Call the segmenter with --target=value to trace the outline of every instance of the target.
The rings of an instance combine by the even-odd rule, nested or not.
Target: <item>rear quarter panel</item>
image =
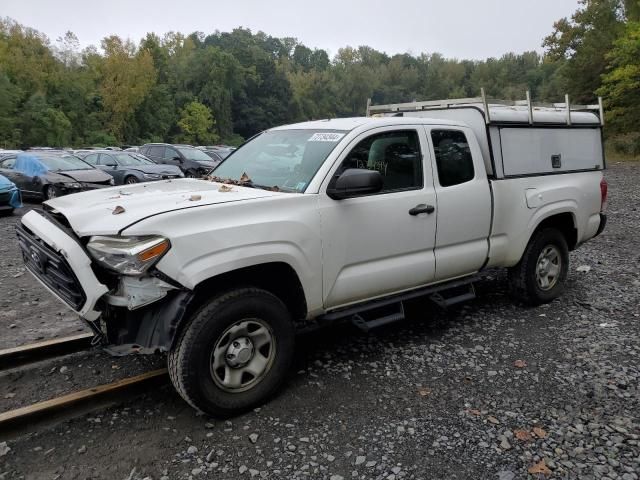
[[[543,220],[559,213],[571,213],[577,233],[578,245],[591,238],[596,234],[600,221],[601,200],[600,195],[600,182],[603,177],[603,171],[585,172],[515,178],[491,181],[494,198],[494,215],[490,240],[490,250],[488,266],[502,266],[509,267],[518,263],[534,231]]]

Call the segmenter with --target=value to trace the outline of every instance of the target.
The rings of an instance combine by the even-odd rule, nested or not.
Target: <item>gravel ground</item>
[[[0,479],[197,479],[201,478],[400,479],[493,479],[498,480],[548,478],[637,480],[640,470],[640,242],[636,232],[640,225],[640,164],[616,164],[607,173],[610,187],[609,224],[604,234],[573,253],[567,293],[553,303],[533,309],[515,305],[506,297],[506,276],[500,271],[478,285],[479,299],[445,314],[423,303],[413,303],[409,320],[365,335],[346,325],[300,339],[299,354],[283,393],[262,408],[225,422],[196,415],[167,384],[133,400],[0,445]],[[71,325],[57,320],[58,307],[28,275],[15,278],[3,272],[2,287],[24,296],[2,297],[2,308],[19,312],[10,321],[20,326],[10,329],[0,320],[4,332],[22,332],[28,338]],[[96,352],[65,363],[73,372],[91,360],[93,368],[107,372],[114,360]],[[12,236],[0,249],[0,261],[18,271],[19,260],[4,257],[16,249]],[[25,372],[35,389],[43,375]],[[38,311],[22,304],[38,297]],[[4,234],[12,220],[2,219],[0,225]],[[55,317],[56,325],[38,323]]]

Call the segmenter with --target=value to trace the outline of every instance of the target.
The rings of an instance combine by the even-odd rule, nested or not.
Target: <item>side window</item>
[[[166,160],[171,160],[176,157],[179,156],[177,152],[173,149],[168,147],[165,147],[164,156],[163,158]]]
[[[475,175],[472,156],[470,150],[467,140],[463,132],[452,130],[432,130],[431,137],[433,142],[440,186],[446,187],[452,186],[467,182],[473,179]]]
[[[91,154],[84,157],[84,161],[92,165],[97,165],[98,163],[98,154]]]
[[[15,162],[16,159],[14,158],[10,158],[0,161],[0,168],[9,169],[13,169]]]
[[[148,151],[150,155],[158,157],[163,157],[165,149],[164,146],[151,146]]]
[[[417,132],[412,130],[387,132],[373,135],[361,141],[352,149],[344,160],[338,173],[350,168],[358,168],[376,170],[383,176],[383,187],[382,192],[421,188],[423,184],[422,175],[422,160]]]
[[[114,166],[116,165],[116,161],[110,155],[106,154],[100,154],[99,163],[100,165],[107,166]]]

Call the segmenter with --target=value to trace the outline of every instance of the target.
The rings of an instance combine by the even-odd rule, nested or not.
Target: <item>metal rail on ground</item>
[[[9,411],[0,413],[0,439],[3,433],[9,433],[26,428],[31,428],[40,420],[52,421],[55,415],[66,412],[69,408],[73,407],[72,415],[83,414],[81,406],[102,400],[117,398],[121,394],[137,391],[138,387],[147,386],[151,383],[161,381],[167,376],[167,369],[163,368],[113,382],[70,393],[65,395]]]
[[[83,333],[81,334],[59,338],[11,348],[0,350],[0,370],[4,370],[55,356],[73,353],[89,348],[94,337],[93,333]]]

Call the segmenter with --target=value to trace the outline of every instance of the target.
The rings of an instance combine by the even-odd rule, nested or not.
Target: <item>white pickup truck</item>
[[[599,115],[563,107],[502,106],[471,100],[370,107],[373,117],[324,120],[273,128],[251,139],[224,161],[209,180],[181,179],[110,188],[45,201],[43,210],[26,213],[17,231],[26,267],[48,289],[84,319],[114,354],[168,352],[169,374],[178,392],[196,409],[219,416],[232,415],[262,403],[282,384],[292,360],[296,330],[348,319],[367,329],[403,318],[403,301],[425,295],[445,306],[474,297],[472,283],[484,268],[508,267],[514,297],[532,305],[550,301],[562,293],[568,269],[568,252],[603,231],[607,189]]]

